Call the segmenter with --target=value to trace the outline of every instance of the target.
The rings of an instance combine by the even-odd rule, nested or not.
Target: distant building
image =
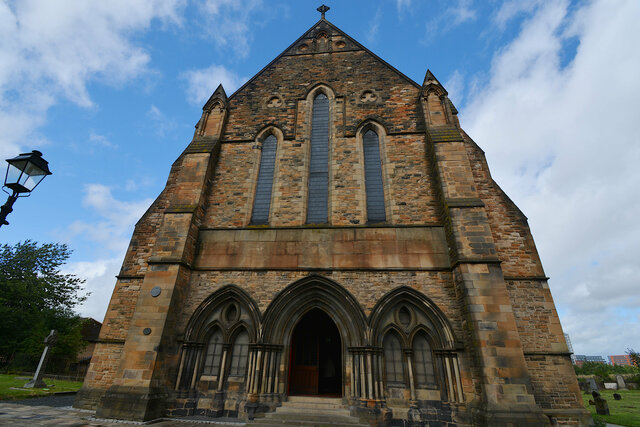
[[[574,363],[579,366],[582,366],[585,362],[606,363],[606,362],[602,356],[593,356],[579,355],[575,355],[575,361]]]
[[[631,356],[624,354],[626,355],[612,355],[608,356],[609,360],[612,365],[631,366],[633,366],[633,363],[630,357]]]

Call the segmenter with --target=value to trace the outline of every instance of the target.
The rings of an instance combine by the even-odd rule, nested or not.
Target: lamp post
[[[7,170],[3,187],[3,191],[10,195],[5,204],[0,209],[0,226],[9,224],[6,220],[7,215],[13,211],[12,206],[18,197],[28,197],[38,184],[43,180],[45,176],[52,174],[48,167],[48,162],[42,158],[42,153],[34,149],[31,153],[23,153],[14,158],[5,160],[9,163]],[[10,194],[5,188],[12,190]]]

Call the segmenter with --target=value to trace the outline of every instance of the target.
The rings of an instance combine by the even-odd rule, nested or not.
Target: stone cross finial
[[[325,19],[325,13],[331,8],[327,6],[323,4],[323,5],[317,8],[317,12],[318,10],[321,14],[321,19]]]

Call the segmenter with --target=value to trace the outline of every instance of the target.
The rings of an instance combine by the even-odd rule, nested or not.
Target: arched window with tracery
[[[247,331],[245,330],[237,334],[232,346],[231,359],[229,371],[229,376],[244,376],[246,372],[247,368],[249,337]]]
[[[320,93],[314,99],[313,103],[311,137],[310,141],[310,162],[308,184],[307,224],[328,223],[328,173],[329,151],[329,99],[324,93]]]
[[[363,137],[364,164],[365,168],[365,184],[366,194],[367,216],[368,222],[381,222],[386,220],[385,204],[380,151],[379,136],[375,131],[370,129],[366,131]]]
[[[251,222],[254,224],[267,224],[269,220],[270,207],[272,192],[274,174],[276,158],[277,139],[272,133],[264,140],[262,145],[260,163],[255,195]]]
[[[386,379],[387,383],[403,383],[405,378],[404,373],[404,366],[402,350],[399,338],[392,332],[388,332],[383,341],[383,347],[385,366]]]
[[[415,337],[413,341],[414,369],[414,375],[417,388],[418,387],[424,387],[433,386],[436,384],[432,351],[428,340],[424,333],[420,332]]]
[[[219,374],[223,347],[223,338],[222,333],[218,328],[210,337],[207,344],[205,360],[203,368],[203,375],[212,376],[216,376]]]

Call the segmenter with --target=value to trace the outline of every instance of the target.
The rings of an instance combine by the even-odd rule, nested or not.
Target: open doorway
[[[293,395],[342,396],[342,346],[339,332],[333,320],[323,311],[319,309],[312,309],[299,322],[294,329],[291,344],[289,387],[289,393]]]

